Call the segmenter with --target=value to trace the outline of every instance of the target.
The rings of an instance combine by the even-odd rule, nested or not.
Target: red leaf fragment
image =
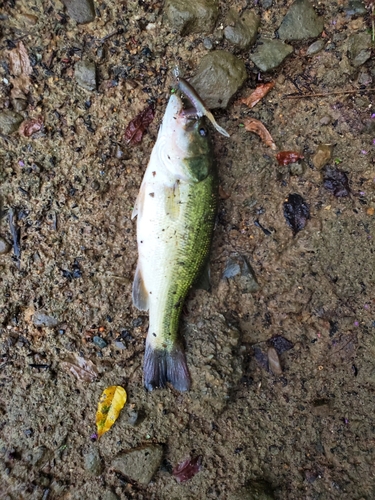
[[[40,117],[33,119],[24,120],[21,124],[19,128],[19,134],[25,136],[25,137],[29,137],[35,133],[41,130],[43,126],[43,120],[41,116]]]
[[[126,143],[134,145],[140,143],[145,132],[148,127],[153,120],[155,115],[154,108],[151,106],[149,106],[135,117],[128,125],[125,131],[125,137]]]
[[[250,118],[244,122],[245,129],[258,135],[265,144],[275,151],[277,148],[272,137],[266,128],[263,123],[256,119]]]
[[[268,82],[270,83],[265,83],[258,85],[254,91],[247,97],[240,100],[240,102],[246,105],[251,108],[255,106],[265,95],[267,95],[270,90],[274,87],[275,83],[273,82]]]
[[[281,165],[285,166],[291,163],[293,163],[299,160],[304,158],[304,156],[297,152],[293,151],[281,151],[276,155],[276,159],[277,159],[279,165]]]
[[[179,483],[185,482],[190,479],[194,476],[201,470],[202,466],[202,456],[200,455],[193,458],[189,458],[181,462],[173,469],[172,473],[176,478]]]

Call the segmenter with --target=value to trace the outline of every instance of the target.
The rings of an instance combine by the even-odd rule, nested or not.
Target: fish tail
[[[156,388],[164,388],[167,382],[171,383],[174,388],[181,392],[189,390],[190,386],[190,378],[185,355],[182,345],[178,344],[174,345],[170,351],[165,349],[153,348],[150,344],[146,342],[146,346],[144,364],[144,384],[147,390],[151,391]]]

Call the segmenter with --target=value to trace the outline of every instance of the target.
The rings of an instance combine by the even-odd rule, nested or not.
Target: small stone
[[[296,163],[298,162],[289,164],[289,169],[290,175],[295,176],[302,176],[305,172],[306,170],[306,166],[304,162]]]
[[[264,481],[257,481],[255,482],[250,482],[247,486],[235,491],[231,497],[231,500],[274,500],[274,495],[272,489],[270,485]]]
[[[306,52],[306,55],[309,56],[315,55],[323,49],[325,45],[325,40],[324,42],[323,38],[312,43],[308,48]]]
[[[24,119],[22,115],[13,111],[8,110],[4,110],[0,112],[0,132],[7,135],[17,131],[19,126]]]
[[[259,69],[264,72],[272,70],[278,67],[285,59],[289,55],[293,52],[293,46],[286,44],[279,40],[275,39],[270,40],[268,39],[261,39],[253,53],[250,56],[250,58]]]
[[[25,110],[27,108],[28,104],[26,100],[24,99],[19,98],[15,98],[13,101],[13,106],[16,112]]]
[[[269,369],[271,370],[274,375],[278,375],[278,376],[282,374],[282,370],[281,366],[280,359],[276,350],[274,347],[269,347],[267,352]]]
[[[146,445],[141,447],[130,450],[117,456],[114,460],[111,465],[114,470],[122,474],[132,480],[144,485],[150,484],[149,483],[161,464],[163,456],[163,448],[159,445]]]
[[[315,168],[320,169],[326,165],[332,158],[333,152],[333,145],[327,144],[320,144],[317,149],[316,152],[312,158],[312,162],[315,167]]]
[[[265,9],[269,9],[273,4],[273,0],[261,0],[260,2],[262,7]]]
[[[278,31],[279,36],[281,40],[286,40],[290,41],[295,40],[302,40],[317,37],[323,30],[324,22],[322,18],[318,17],[312,5],[309,0],[296,0],[289,9],[282,22]]]
[[[352,66],[358,67],[365,63],[371,56],[371,34],[363,32],[361,33],[357,33],[350,35],[348,42],[348,55],[351,62]]]
[[[254,11],[246,10],[240,15],[236,10],[232,9],[228,14],[225,23],[224,36],[228,41],[242,49],[245,49],[254,44],[260,23],[260,18]]]
[[[203,40],[203,44],[206,49],[208,50],[212,50],[213,47],[213,43],[211,39],[207,37],[206,36]]]
[[[187,2],[184,0],[166,0],[164,10],[166,18],[171,27],[179,31],[182,36],[194,33],[210,33],[214,28],[219,12],[218,0],[196,0],[193,2]]]
[[[345,10],[346,15],[349,16],[356,16],[365,15],[367,12],[366,8],[364,4],[361,0],[349,0],[348,5],[348,6]]]
[[[133,426],[134,426],[137,424],[139,417],[138,411],[135,409],[130,409],[127,411],[128,417],[128,423]]]
[[[97,86],[96,77],[96,68],[95,63],[87,60],[83,60],[76,63],[75,68],[75,78],[79,86],[80,86],[86,90],[91,91],[95,90]]]
[[[119,500],[119,498],[116,494],[109,490],[105,492],[104,493],[102,496],[102,500]]]
[[[332,118],[328,115],[326,115],[322,117],[319,122],[320,124],[325,126],[330,124],[332,120]]]
[[[246,69],[244,63],[227,51],[221,50],[216,50],[209,53],[202,58],[199,65],[197,73],[190,82],[209,108],[225,108],[233,95],[242,85],[247,77]]]
[[[98,336],[94,336],[93,339],[93,343],[98,347],[101,349],[105,349],[103,348],[107,347],[107,342],[105,340]]]
[[[234,255],[228,259],[225,269],[222,276],[223,279],[234,279],[239,288],[242,293],[253,293],[259,290],[259,285],[256,279],[255,274],[252,268],[245,257],[241,255]]]
[[[85,24],[94,21],[95,17],[95,8],[93,0],[62,0],[62,1],[66,8],[69,16],[79,24]]]
[[[33,318],[33,324],[38,327],[45,327],[52,328],[57,326],[59,322],[57,319],[52,316],[46,314],[46,313],[42,311],[38,311],[34,313]]]
[[[126,345],[121,341],[116,340],[114,343],[115,347],[122,350],[125,349],[126,349]]]
[[[9,242],[0,236],[0,255],[2,255],[6,254],[10,251],[12,247]]]
[[[93,475],[98,476],[102,473],[103,469],[103,463],[100,456],[98,448],[96,446],[92,445],[84,451],[83,455],[84,463],[84,467],[86,471]]]

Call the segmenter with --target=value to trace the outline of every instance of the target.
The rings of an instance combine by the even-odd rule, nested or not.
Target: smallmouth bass
[[[184,110],[182,98],[176,94],[171,94],[134,208],[133,217],[137,216],[138,261],[132,291],[134,305],[140,310],[149,311],[149,324],[144,361],[144,385],[149,390],[159,387],[164,387],[168,381],[180,392],[190,389],[190,377],[179,329],[180,316],[187,293],[205,266],[208,258],[217,209],[217,192],[218,186],[216,168],[211,141],[203,118]]]

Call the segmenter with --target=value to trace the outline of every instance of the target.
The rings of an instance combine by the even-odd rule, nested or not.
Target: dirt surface
[[[28,137],[17,132],[0,136],[1,236],[12,242],[8,221],[9,208],[17,213],[21,251],[20,269],[12,253],[0,255],[0,499],[230,499],[244,485],[251,489],[252,481],[266,481],[277,500],[324,499],[373,499],[375,495],[374,465],[375,301],[374,289],[375,121],[371,116],[375,69],[371,60],[355,68],[348,58],[347,41],[354,34],[368,32],[368,16],[347,16],[345,1],[315,3],[326,24],[322,38],[326,47],[312,57],[305,54],[311,41],[293,42],[294,52],[275,72],[261,76],[248,57],[249,51],[238,51],[220,37],[220,25],[230,2],[221,2],[221,14],[214,35],[198,34],[181,37],[163,21],[161,2],[98,2],[95,22],[79,26],[68,17],[61,3],[33,0],[2,3],[1,109],[14,109],[8,53],[22,40],[32,65],[25,109],[18,111],[24,118],[42,118],[43,128]],[[172,68],[177,61],[187,77],[192,76],[206,50],[203,40],[208,35],[216,47],[226,49],[245,61],[249,78],[225,111],[214,113],[231,138],[213,134],[222,191],[211,260],[212,291],[191,291],[182,323],[193,384],[190,393],[180,394],[170,388],[147,393],[142,385],[142,362],[148,319],[131,305],[131,285],[137,259],[135,225],[130,213],[167,103]],[[113,471],[111,464],[117,454],[151,442],[164,446],[164,460],[149,486],[140,485]],[[90,443],[99,395],[108,385],[122,385],[128,391],[128,402],[115,426],[96,443]],[[333,144],[333,155],[328,164],[347,173],[351,194],[340,198],[324,187],[322,171],[311,161],[320,144]],[[292,176],[290,166],[278,166],[273,151],[241,126],[247,116],[262,120],[280,150],[296,150],[305,156]],[[221,279],[229,257],[246,256],[260,285],[256,293],[244,293],[237,279]],[[141,144],[129,148],[123,139],[127,123],[152,102],[157,114]],[[302,196],[311,209],[306,227],[294,235],[284,218],[283,204],[292,192]],[[291,2],[283,0],[267,10],[255,3],[261,18],[260,35],[272,38]],[[94,363],[99,375],[92,383],[79,381],[61,364],[76,354]],[[73,66],[83,58],[96,63],[97,90],[87,91],[76,84]],[[188,456],[202,455],[202,470],[186,483],[178,484],[170,469]],[[277,82],[272,92],[251,110],[234,102],[257,86],[260,78]],[[277,335],[289,340],[294,347],[280,354],[282,373],[274,374],[268,368],[267,351]],[[331,95],[289,99],[284,96],[299,92]],[[93,447],[101,465],[92,468],[87,455]],[[361,88],[351,95],[333,93]],[[51,318],[38,323],[41,312]],[[246,7],[246,1],[232,3],[239,8]]]

